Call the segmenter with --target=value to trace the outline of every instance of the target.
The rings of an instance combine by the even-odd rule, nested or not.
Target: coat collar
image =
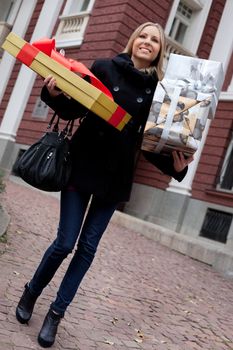
[[[133,62],[130,57],[127,53],[121,53],[113,58],[113,62],[119,67],[129,74],[131,75],[132,74],[134,79],[139,79],[140,81],[144,80],[143,81],[148,84],[149,83],[153,84],[157,83],[158,79],[157,76],[148,74],[135,68]]]

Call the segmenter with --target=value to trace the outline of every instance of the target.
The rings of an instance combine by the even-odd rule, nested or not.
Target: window
[[[21,4],[21,0],[11,0],[13,1],[5,0],[0,0],[0,47],[4,41],[6,37],[9,33],[11,30],[18,12],[18,10]],[[2,50],[0,48],[0,54]]]
[[[232,134],[232,139],[228,147],[228,148],[220,176],[220,183],[218,187],[221,189],[231,191],[233,191],[233,136]]]
[[[232,221],[233,214],[224,212],[217,210],[208,208],[206,213],[202,227],[200,232],[200,236],[208,238],[222,243],[226,243],[228,234],[229,232]]]
[[[89,18],[94,2],[94,0],[67,0],[63,13],[60,17],[60,23],[55,37],[56,39],[56,44],[58,48],[72,47],[76,47],[81,45],[83,41],[85,31]]]
[[[87,11],[89,3],[90,3],[90,0],[75,0],[75,1],[73,0],[71,3],[69,10],[69,13],[72,14],[81,12],[86,11]]]
[[[195,55],[198,48],[199,44],[208,16],[212,0],[174,0],[168,20],[165,29],[165,33],[176,45],[176,43],[181,46],[188,51]]]
[[[44,120],[46,119],[49,111],[49,109],[48,105],[41,100],[39,96],[37,99],[32,113],[32,117],[34,118],[38,118]]]
[[[11,10],[14,5],[15,1],[1,0],[0,5],[0,21],[7,22],[8,22],[9,17],[11,12]]]
[[[181,44],[183,43],[185,36],[185,34],[187,30],[191,23],[191,20],[193,12],[191,8],[186,5],[181,1],[178,6],[177,12],[172,25],[169,35],[170,37]]]

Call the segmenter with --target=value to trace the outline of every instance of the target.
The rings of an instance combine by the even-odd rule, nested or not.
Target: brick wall
[[[207,21],[200,42],[199,47],[197,51],[197,56],[206,59],[208,59],[215,37],[218,27],[223,11],[226,1],[227,0],[213,0],[212,5],[210,9]]]
[[[76,48],[66,49],[66,56],[81,61],[89,67],[96,58],[111,57],[122,51],[127,41],[129,36],[138,25],[146,21],[151,21],[158,22],[164,26],[171,4],[171,0],[166,0],[161,3],[157,0],[96,0],[94,6],[86,31],[83,43],[80,48]],[[43,121],[32,118],[32,112],[44,81],[39,77],[37,77],[25,110],[17,135],[16,142],[24,144],[31,144],[38,138],[45,129],[52,112],[51,110],[47,119]],[[0,119],[3,114],[7,104],[14,83],[21,65],[17,61],[0,109]],[[28,29],[25,40],[29,41],[35,26],[38,17],[43,4],[45,0],[38,0],[38,2]],[[53,30],[55,35],[57,25]]]
[[[220,102],[218,108],[215,118],[212,122],[209,131],[199,164],[192,188],[192,196],[197,199],[210,202],[219,203],[217,204],[232,206],[233,200],[233,194],[227,194],[216,192],[216,186],[219,181],[220,172],[229,143],[232,136],[233,126],[233,102]]]
[[[163,174],[155,167],[147,161],[145,159],[141,153],[138,161],[134,179],[134,182],[161,189],[166,189],[171,178],[168,176]]]

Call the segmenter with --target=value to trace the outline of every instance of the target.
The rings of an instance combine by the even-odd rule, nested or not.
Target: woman
[[[54,343],[58,325],[66,310],[76,293],[81,281],[92,262],[99,242],[115,210],[120,202],[129,200],[132,183],[136,152],[139,148],[143,129],[145,125],[158,79],[162,79],[162,68],[164,52],[164,34],[162,28],[157,24],[147,22],[137,28],[130,38],[124,52],[111,59],[96,60],[92,67],[92,71],[106,86],[111,92],[115,101],[133,116],[131,122],[120,132],[99,117],[87,110],[74,100],[69,98],[56,88],[56,80],[51,76],[47,77],[40,97],[64,119],[79,118],[86,115],[79,127],[73,136],[71,152],[73,168],[69,186],[61,194],[60,221],[56,238],[45,253],[35,273],[30,282],[26,284],[25,289],[16,310],[16,316],[19,322],[27,323],[31,317],[36,300],[43,290],[51,280],[61,263],[74,248],[78,239],[77,248],[62,281],[56,298],[51,305],[45,319],[38,337],[39,344],[44,347],[49,347]],[[144,151],[144,155],[165,173],[181,181],[187,172],[187,165],[192,159],[185,159],[182,154],[174,152],[173,157],[148,154]],[[84,221],[84,218],[89,201],[90,205]]]

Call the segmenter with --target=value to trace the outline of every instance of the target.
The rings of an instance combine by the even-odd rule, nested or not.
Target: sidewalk
[[[74,300],[60,326],[56,342],[51,349],[76,350],[134,350],[138,349],[155,350],[233,350],[233,280],[225,278],[210,266],[178,253],[150,239],[120,225],[117,220],[113,220],[103,238],[93,264],[86,276]],[[7,244],[0,243],[0,350],[18,350],[41,349],[36,340],[40,328],[45,314],[56,293],[57,288],[70,258],[65,261],[50,285],[46,288],[36,304],[34,314],[28,326],[19,324],[15,318],[15,308],[25,283],[31,276],[40,259],[42,253],[53,239],[56,229],[59,212],[59,202],[57,198],[8,180],[6,191],[3,195],[4,205],[12,218],[9,226]]]

